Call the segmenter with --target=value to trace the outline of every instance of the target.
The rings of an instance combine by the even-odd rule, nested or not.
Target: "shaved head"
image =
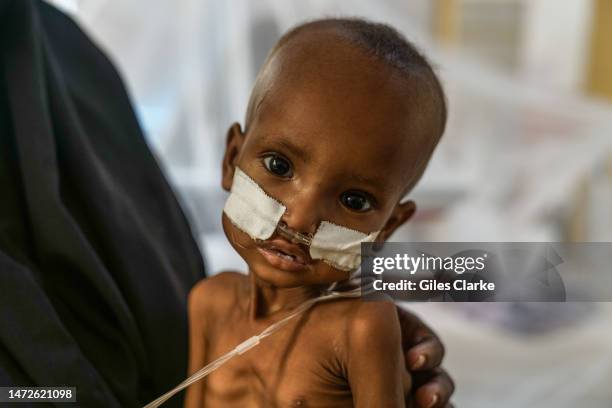
[[[393,28],[383,24],[369,22],[361,19],[323,19],[300,25],[283,35],[268,55],[256,79],[248,105],[244,131],[248,134],[264,103],[274,103],[276,109],[281,109],[287,98],[299,98],[300,90],[314,90],[323,96],[329,93],[346,94],[346,99],[361,95],[379,104],[392,99],[396,105],[405,105],[405,110],[395,115],[405,117],[410,123],[404,128],[411,149],[418,143],[420,154],[415,162],[411,163],[413,176],[406,187],[409,191],[421,176],[445,128],[447,117],[445,97],[441,84],[428,61],[415,47]],[[353,117],[372,114],[370,111],[354,112]]]
[[[370,22],[362,19],[344,18],[318,20],[299,25],[284,34],[270,51],[258,75],[249,101],[244,128],[248,128],[262,95],[274,79],[269,77],[272,71],[276,74],[282,74],[274,70],[268,70],[269,66],[278,54],[288,45],[298,47],[306,45],[303,40],[307,34],[322,34],[327,41],[312,45],[316,47],[324,47],[329,44],[341,42],[345,46],[357,47],[363,53],[376,60],[394,68],[408,80],[418,79],[421,83],[418,90],[430,99],[431,114],[439,119],[437,132],[440,137],[444,131],[447,119],[446,99],[440,82],[426,58],[404,36],[388,25]],[[292,72],[282,72],[290,75]]]

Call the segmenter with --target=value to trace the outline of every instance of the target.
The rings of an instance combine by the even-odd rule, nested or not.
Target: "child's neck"
[[[324,288],[320,286],[302,286],[287,288],[278,287],[271,284],[260,279],[253,273],[249,273],[250,296],[249,303],[249,316],[253,319],[259,319],[268,317],[279,312],[289,311],[294,309],[305,301],[312,298],[319,296]]]

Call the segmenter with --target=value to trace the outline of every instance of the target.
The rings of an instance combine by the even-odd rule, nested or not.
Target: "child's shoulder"
[[[369,301],[358,299],[342,299],[318,305],[315,309],[314,320],[319,329],[316,343],[322,345],[323,349],[331,351],[332,361],[340,362],[344,369],[353,372],[367,368],[374,372],[378,372],[381,362],[395,363],[396,359],[401,359],[401,330],[396,305],[391,301],[383,300]],[[329,355],[324,352],[320,355]]]
[[[340,325],[346,336],[348,344],[356,345],[356,339],[368,339],[372,340],[375,338],[381,339],[400,335],[400,328],[399,321],[395,304],[390,300],[385,300],[367,301],[360,299],[343,299],[338,301],[334,301],[327,304],[322,304],[319,313],[321,313],[323,320],[333,325]]]
[[[400,323],[396,305],[390,300],[377,300],[367,301],[359,299],[351,299],[344,305],[350,309],[346,321],[344,362],[352,389],[369,390],[373,385],[372,381],[382,384],[381,389],[385,390],[388,384],[399,381],[405,392],[411,388],[412,380],[408,372],[404,367],[404,359],[402,349],[402,339]],[[372,375],[379,377],[372,380]]]
[[[399,321],[396,306],[391,300],[382,300],[370,301],[360,300],[355,306],[348,327],[351,335],[360,337],[365,335],[370,336],[387,336],[393,334],[399,334]]]
[[[194,285],[190,291],[188,298],[188,303],[190,312],[202,312],[222,308],[226,304],[233,304],[237,292],[245,288],[248,283],[248,277],[244,274],[237,272],[222,272],[210,277],[202,279]]]
[[[348,317],[353,324],[360,324],[372,320],[377,320],[386,316],[387,318],[397,316],[396,306],[392,299],[388,298],[373,300],[364,300],[361,298],[340,298],[340,299],[322,303],[320,305],[329,305],[328,307],[335,309],[337,312],[341,312],[344,317]]]

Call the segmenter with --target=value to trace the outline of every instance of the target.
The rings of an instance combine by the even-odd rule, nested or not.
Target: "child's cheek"
[[[223,212],[222,217],[222,226],[225,234],[228,240],[232,246],[238,253],[242,255],[242,251],[246,249],[252,249],[255,245],[254,241],[245,233],[240,230],[235,226],[232,223],[227,216]]]

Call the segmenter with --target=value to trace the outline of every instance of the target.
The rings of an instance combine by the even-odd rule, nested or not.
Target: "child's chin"
[[[296,272],[279,269],[262,263],[256,263],[251,265],[250,269],[250,273],[252,273],[260,280],[275,287],[286,288],[302,286],[310,284],[304,272]]]
[[[335,282],[346,279],[345,273],[334,269],[325,264],[319,263],[303,271],[297,272],[284,270],[271,266],[264,259],[251,262],[247,261],[250,266],[250,273],[254,274],[258,279],[270,285],[281,288],[287,288],[303,286],[317,286],[323,288],[328,287]]]

